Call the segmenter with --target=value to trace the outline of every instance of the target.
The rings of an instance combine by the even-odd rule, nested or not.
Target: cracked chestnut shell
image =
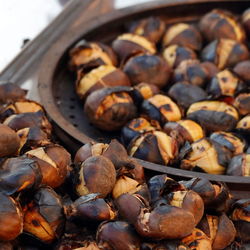
[[[111,65],[103,65],[93,69],[87,73],[86,74],[83,70],[79,70],[75,88],[76,88],[76,92],[80,99],[85,100],[92,93],[96,90],[101,89],[106,87],[123,86],[131,86],[130,81],[127,75],[121,70]]]
[[[98,42],[86,42],[85,40],[81,40],[69,51],[69,55],[70,59],[69,64],[69,68],[74,71],[75,71],[80,68],[82,68],[85,70],[90,68],[94,68],[103,65],[111,65],[116,66],[117,64],[117,59],[115,54],[113,50],[108,46],[102,43]]]
[[[232,106],[220,101],[200,101],[202,102],[193,103],[189,108],[187,111],[187,119],[189,119],[193,120],[198,123],[208,131],[214,132],[215,131],[229,131],[236,127],[239,117],[237,110]]]
[[[14,130],[3,124],[0,124],[0,157],[12,156],[17,154],[19,146],[20,146],[20,140],[17,134]]]
[[[50,144],[43,147],[40,147],[29,151],[24,154],[29,158],[32,159],[37,162],[41,170],[42,176],[42,184],[47,185],[53,188],[58,187],[63,184],[69,172],[69,167],[71,163],[71,157],[69,153],[62,146]]]
[[[123,70],[129,78],[133,86],[134,85],[135,85],[142,82],[146,82],[150,84],[156,85],[160,89],[166,86],[170,78],[171,70],[167,63],[164,59],[159,56],[155,55],[141,54],[140,55],[136,55],[128,59],[123,67]]]
[[[218,68],[218,69],[222,70],[229,67],[232,67],[241,61],[250,59],[249,58],[249,52],[246,46],[242,43],[229,39],[223,39],[225,38],[213,41],[206,46],[202,51],[201,55],[202,61],[206,61],[213,62]]]
[[[177,102],[177,104],[183,108],[183,109],[187,109],[190,105],[196,102],[204,100],[208,98],[208,96],[206,92],[201,88],[199,86],[193,85],[187,82],[178,82],[171,86],[171,87],[168,92],[168,96],[170,97]]]
[[[212,41],[216,39],[225,38],[235,40],[240,42],[244,42],[246,38],[246,35],[244,30],[241,24],[236,16],[232,13],[228,11],[220,9],[214,9],[202,17],[199,23],[199,27],[201,31],[203,36],[209,41]]]
[[[198,226],[198,228],[202,230],[211,240],[213,249],[224,249],[234,241],[236,234],[236,230],[233,223],[227,216],[225,213],[221,213],[223,214],[219,216],[211,215],[206,214],[201,221]]]
[[[248,154],[242,153],[244,154],[240,154],[233,157],[230,162],[227,169],[227,173],[228,175],[239,176],[250,176],[250,154]]]
[[[240,115],[246,115],[250,114],[250,93],[242,93],[240,94],[236,97],[234,102],[233,104],[237,109]]]
[[[63,212],[63,207],[62,203],[61,198],[52,188],[47,187],[43,187],[38,190],[35,194],[31,202],[27,204],[24,208],[24,224],[23,228],[24,232],[29,234],[36,238],[45,243],[51,243],[55,240],[60,238],[62,234],[65,220]]]
[[[0,192],[0,201],[1,199],[0,208],[0,240],[3,241],[7,241],[14,240],[18,235],[22,233],[23,229],[23,214],[21,209],[20,204],[11,197],[4,194]]]
[[[238,63],[237,63],[233,69],[234,72],[244,81],[248,83],[249,86],[250,82],[250,60],[244,60],[246,61],[242,61]]]
[[[80,168],[76,175],[75,179],[76,183],[75,188],[77,195],[82,196],[91,193],[100,193],[100,198],[106,197],[112,190],[115,184],[116,180],[116,173],[115,168],[112,162],[108,158],[98,155],[100,156],[94,156],[90,157],[82,163]]]
[[[169,163],[175,159],[178,153],[178,146],[176,140],[172,138],[165,133],[160,131],[154,131],[146,133],[145,133],[137,137],[133,140],[131,142],[128,148],[129,155],[143,160],[152,162],[158,164],[162,164],[164,165]]]
[[[140,248],[140,238],[137,234],[134,229],[131,225],[124,221],[106,221],[99,225],[98,229],[97,230],[96,238],[98,243],[98,247],[101,249],[110,250],[114,249],[125,250],[139,250]]]
[[[185,23],[178,23],[172,25],[167,29],[165,33],[162,41],[162,45],[165,47],[166,46],[175,44],[181,46],[189,48],[193,50],[199,51],[201,49],[202,43],[202,38],[200,33],[196,27],[192,25]]]
[[[165,30],[165,22],[158,17],[152,16],[150,17],[134,21],[130,23],[128,29],[129,33],[131,33],[139,35],[146,37],[149,41],[156,43],[160,40]]]
[[[207,138],[203,138],[193,143],[187,148],[183,148],[180,154],[184,153],[184,157],[181,161],[180,168],[188,170],[198,170],[206,173],[213,174],[224,174],[226,170],[228,164],[231,159],[231,152],[227,149],[216,142],[211,140]],[[186,150],[186,155],[185,153]]]
[[[242,15],[242,23],[248,37],[249,39],[250,37],[250,8],[249,8],[245,10]]]
[[[132,99],[128,93],[131,88],[123,87],[114,87],[112,88],[105,88],[95,91],[88,96],[84,106],[84,111],[89,119],[91,123],[92,123],[97,127],[102,130],[109,131],[119,130],[123,126],[130,120],[136,116],[137,110],[136,106],[134,104]]]
[[[168,121],[176,121],[180,120],[182,115],[180,110],[176,103],[170,98],[167,96],[160,94],[158,94],[146,100],[144,100],[141,106],[141,115],[149,119],[150,120],[155,120],[159,122],[160,124],[164,124]]]

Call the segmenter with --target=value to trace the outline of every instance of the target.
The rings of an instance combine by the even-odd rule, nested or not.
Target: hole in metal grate
[[[75,106],[71,105],[68,107],[71,109],[75,109]]]
[[[75,115],[71,115],[69,116],[71,119],[75,119]]]
[[[74,127],[78,127],[78,125],[77,124],[73,124]]]

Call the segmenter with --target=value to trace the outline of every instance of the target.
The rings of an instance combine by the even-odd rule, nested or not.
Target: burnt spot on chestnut
[[[177,82],[169,89],[168,94],[172,99],[176,101],[178,105],[182,107],[183,109],[187,109],[190,105],[196,102],[204,100],[208,98],[207,93],[201,88],[199,86],[193,85],[187,82]]]
[[[176,157],[178,153],[178,148],[176,140],[172,138],[165,133],[160,131],[153,131],[151,132],[145,133],[137,137],[133,140],[131,142],[128,149],[129,155],[137,158],[155,163],[160,164],[167,164],[172,162]]]
[[[130,81],[126,74],[121,70],[111,65],[103,65],[96,68],[85,74],[86,73],[82,71],[78,71],[78,75],[76,83],[76,92],[80,99],[85,100],[87,97],[89,95],[96,90],[106,87],[123,86],[130,86]]]
[[[249,39],[250,37],[250,8],[249,8],[245,10],[242,15],[242,23],[248,37]]]
[[[181,119],[181,112],[178,106],[169,97],[164,95],[158,94],[146,100],[144,100],[141,106],[141,115],[151,120],[155,120],[159,122],[162,124],[166,123],[168,121],[177,121]]]
[[[172,68],[176,68],[182,61],[189,60],[193,60],[197,59],[197,55],[196,54],[192,49],[185,47],[179,46],[175,44],[168,46],[163,50],[162,54],[163,58],[167,61],[168,65]]]
[[[189,149],[185,149],[187,152],[181,162],[181,168],[183,169],[192,170],[196,169],[210,174],[224,174],[227,166],[231,158],[231,152],[227,149],[216,142],[213,141],[206,138],[197,141],[191,144]]]
[[[70,58],[69,67],[70,69],[75,71],[80,68],[82,68],[85,70],[89,68],[93,68],[97,67],[101,65],[117,65],[117,59],[115,54],[112,49],[108,46],[102,43],[98,42],[87,42],[84,40],[82,40],[76,44],[70,51],[69,54]]]
[[[154,54],[156,53],[156,49],[155,44],[150,41],[146,38],[140,35],[133,34],[129,33],[126,33],[119,36],[113,41],[112,46],[113,49],[118,56],[122,64],[130,57],[139,54],[143,53],[144,54]]]
[[[133,85],[143,82],[147,82],[147,83],[156,85],[158,88],[162,88],[166,86],[170,77],[171,71],[171,70],[166,61],[163,58],[159,57],[161,56],[144,54],[145,55],[138,55],[134,56],[129,59],[128,59],[123,68],[123,71],[126,73],[130,80]]]
[[[242,115],[246,115],[250,114],[250,93],[242,93],[240,94],[235,98],[234,105],[237,109],[240,114]]]
[[[249,58],[249,52],[246,46],[242,43],[230,39],[226,39],[222,39],[216,40],[208,44],[203,50],[201,54],[201,57],[203,61],[209,61],[214,63],[220,70],[224,69],[228,67],[232,67],[239,62],[244,60],[248,60]]]
[[[176,23],[178,24],[174,24],[167,29],[164,35],[162,43],[164,47],[170,45],[175,44],[192,49],[193,50],[200,50],[202,45],[202,38],[200,32],[192,25],[185,23]]]
[[[96,239],[97,239],[98,247],[101,249],[110,249],[129,250],[136,249],[134,250],[139,250],[140,248],[140,242],[141,242],[140,238],[134,229],[133,226],[124,221],[107,221],[100,224],[100,225],[97,230]]]
[[[203,102],[198,102],[191,105],[188,110],[187,113],[187,118],[195,121],[198,123],[208,131],[229,131],[236,127],[239,117],[238,113],[234,107],[223,102],[217,101],[201,101]]]
[[[236,16],[232,13],[228,11],[220,9],[215,9],[213,10],[202,17],[199,23],[199,27],[201,31],[204,36],[208,41],[212,41],[216,39],[225,38],[235,40],[240,42],[244,42],[246,38],[245,32],[241,24],[238,20]]]
[[[227,169],[227,173],[228,175],[239,176],[250,176],[250,154],[241,154],[234,156],[231,160],[229,164]]]
[[[237,63],[233,69],[233,70],[241,79],[249,84],[250,82],[250,60],[244,60],[246,61],[242,61],[238,63]]]
[[[100,197],[106,197],[112,190],[115,184],[116,180],[116,175],[115,168],[112,162],[108,158],[98,155],[100,156],[94,156],[90,157],[82,163],[79,172],[76,173],[75,182],[76,180],[75,187],[76,193],[80,196],[85,195],[91,193],[100,193]]]
[[[127,123],[127,122],[135,117],[137,112],[136,106],[134,104],[132,99],[128,93],[131,88],[123,87],[115,87],[113,88],[105,88],[95,91],[89,95],[86,101],[84,106],[84,110],[91,123],[92,123],[98,128],[103,130],[110,131],[118,130]]]

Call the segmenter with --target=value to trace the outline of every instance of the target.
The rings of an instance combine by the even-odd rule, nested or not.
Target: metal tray
[[[41,102],[54,123],[57,136],[63,141],[68,149],[74,152],[83,144],[93,141],[109,142],[111,138],[117,138],[119,134],[113,133],[106,133],[97,129],[90,125],[83,111],[83,106],[76,95],[74,89],[74,76],[67,70],[68,51],[79,39],[94,40],[101,41],[107,43],[111,41],[119,34],[123,33],[123,25],[126,21],[137,19],[151,15],[161,16],[168,23],[172,23],[180,21],[189,22],[196,22],[203,14],[215,8],[222,8],[230,10],[236,13],[241,14],[246,8],[250,7],[250,1],[238,0],[205,1],[203,0],[173,0],[155,1],[118,10],[110,7],[106,10],[106,14],[101,15],[86,22],[82,16],[76,24],[64,33],[64,34],[50,49],[43,60],[39,77],[38,88]],[[146,169],[166,173],[176,178],[180,178],[204,177],[214,181],[225,181],[232,191],[239,197],[245,197],[249,194],[250,186],[250,178],[221,175],[213,175],[183,170],[151,163],[139,160]]]

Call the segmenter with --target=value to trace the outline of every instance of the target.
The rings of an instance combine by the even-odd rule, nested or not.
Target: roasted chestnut
[[[152,42],[157,43],[161,38],[164,32],[165,28],[165,23],[160,18],[153,16],[150,17],[134,21],[131,23],[129,25],[128,29],[129,33],[131,33],[143,36],[145,37]]]
[[[119,36],[113,41],[112,46],[113,49],[118,56],[122,64],[130,57],[139,54],[154,54],[156,53],[156,49],[155,44],[150,41],[146,38],[140,35],[133,34],[129,33],[126,33]]]
[[[199,86],[193,85],[187,82],[177,82],[169,89],[168,94],[172,99],[176,101],[178,105],[182,107],[183,109],[187,109],[190,105],[196,102],[204,100],[208,97],[206,92],[201,88]]]
[[[13,250],[14,248],[13,244],[10,242],[0,242],[0,249],[3,250]]]
[[[167,61],[168,65],[172,68],[176,68],[182,61],[187,60],[192,60],[197,59],[197,55],[196,54],[193,50],[186,47],[179,46],[175,44],[173,45],[171,45],[165,48],[162,53],[163,58]]]
[[[135,85],[142,82],[147,82],[147,83],[156,85],[158,88],[162,88],[166,86],[170,77],[171,72],[171,68],[170,68],[165,60],[159,56],[155,55],[141,54],[129,58],[126,62],[122,70],[126,73],[130,80],[133,85]]]
[[[220,9],[215,9],[213,10],[202,17],[199,23],[199,27],[201,31],[204,36],[208,41],[212,41],[216,39],[225,38],[235,40],[240,42],[244,42],[246,38],[245,32],[241,24],[238,20],[236,16],[232,13],[228,11]]]
[[[13,130],[9,127],[3,124],[0,124],[0,157],[11,156],[17,154],[20,144],[20,140],[18,136],[15,132],[14,130]]]
[[[23,229],[23,214],[19,203],[17,202],[12,198],[0,192],[0,201],[1,199],[0,208],[0,240],[3,241],[7,241],[14,240],[18,235],[22,233]]]
[[[140,238],[137,234],[133,227],[131,225],[124,221],[107,221],[100,224],[100,225],[97,230],[96,239],[97,239],[98,247],[101,249],[112,250],[110,249],[129,250],[139,250],[140,248]]]
[[[151,120],[155,120],[161,123],[161,124],[165,124],[168,121],[177,121],[181,119],[181,112],[178,106],[167,96],[160,94],[158,94],[146,100],[144,100],[141,106],[141,115]]]
[[[246,135],[248,137],[250,133],[250,115],[248,115],[244,117],[237,123],[236,130],[238,131],[244,135]],[[248,139],[249,141],[249,138]]]
[[[230,162],[227,169],[227,173],[228,175],[241,176],[250,176],[250,154],[241,154],[233,157]]]
[[[246,115],[250,114],[250,93],[242,93],[240,94],[235,98],[234,105],[237,109],[240,114],[242,115]]]
[[[64,239],[58,244],[56,250],[74,250],[72,249],[79,250],[100,250],[100,249],[95,241],[85,240],[85,237],[82,241],[78,240],[73,241],[75,240]]]
[[[151,131],[153,132],[148,132],[141,135],[137,137],[133,140],[131,142],[128,149],[129,155],[134,157],[155,163],[164,165],[172,162],[176,157],[178,153],[178,148],[176,140],[172,138],[165,133],[160,131]]]
[[[233,223],[227,216],[224,212],[223,214],[219,216],[209,215],[205,215],[199,224],[198,227],[200,229],[211,239],[213,249],[223,249],[229,245],[234,241],[236,234],[236,230]]]
[[[244,60],[248,60],[249,58],[249,52],[246,46],[242,43],[229,39],[220,39],[212,42],[207,45],[203,50],[201,54],[201,57],[203,61],[208,61],[212,62],[221,70],[226,69],[224,68],[232,67],[239,62]]]
[[[61,198],[52,188],[47,187],[43,187],[38,190],[35,194],[32,201],[28,205],[24,207],[24,220],[23,231],[31,235],[43,242],[48,244],[59,238],[62,234],[65,220],[63,213],[63,208]]]
[[[90,157],[81,164],[81,168],[79,170],[76,174],[75,179],[76,183],[75,187],[76,193],[80,196],[86,195],[90,193],[99,193],[100,197],[104,197],[108,195],[112,190],[115,184],[116,180],[116,173],[115,168],[112,162],[108,158],[98,155],[100,156],[94,156]]]
[[[24,156],[16,158],[11,158],[7,159],[2,163],[0,173],[0,188],[1,192],[8,195],[12,195],[18,192],[29,189],[34,188],[38,188],[41,183],[42,178],[41,171],[38,165],[35,161]]]
[[[213,77],[207,86],[207,93],[213,97],[214,98],[218,98],[221,96],[229,96],[233,97],[236,93],[246,88],[246,84],[239,79],[234,72],[228,69],[226,69],[222,71],[218,73],[217,73],[215,77]]]
[[[164,35],[162,43],[164,47],[166,46],[175,44],[181,46],[189,48],[193,50],[197,50],[198,52],[201,48],[202,44],[202,38],[200,32],[192,25],[185,23],[178,23],[170,26],[166,31]]]
[[[42,184],[48,185],[49,186],[53,188],[60,186],[65,180],[69,172],[69,167],[71,163],[71,157],[70,155],[62,146],[50,144],[43,147],[36,148],[25,153],[27,157],[28,157],[36,161],[39,166],[41,170],[42,176]]]
[[[211,140],[207,138],[203,138],[191,144],[189,147],[182,149],[186,154],[181,151],[181,153],[179,153],[184,155],[184,159],[182,159],[180,168],[184,169],[191,170],[197,170],[211,174],[224,174],[226,170],[228,164],[231,159],[231,152],[227,149],[216,142]]]
[[[136,115],[137,110],[134,104],[132,99],[128,93],[128,87],[114,87],[112,88],[105,88],[95,91],[89,95],[86,101],[84,106],[84,110],[91,123],[93,123],[97,127],[103,130],[110,131],[119,130],[123,126],[130,120],[134,118]]]
[[[238,63],[237,63],[233,69],[233,70],[241,79],[249,84],[250,82],[250,60],[244,60],[246,61],[242,61]]]
[[[249,39],[250,37],[250,8],[249,8],[245,10],[242,15],[242,23],[246,32],[246,33]]]
[[[111,65],[103,65],[92,70],[86,74],[85,73],[84,71],[78,71],[78,78],[76,82],[76,92],[80,99],[85,100],[87,97],[89,95],[96,90],[106,87],[123,86],[130,86],[130,81],[126,74],[121,70]]]
[[[117,61],[116,56],[112,49],[108,46],[102,43],[98,42],[86,42],[85,40],[81,40],[70,50],[69,54],[70,58],[69,67],[70,69],[75,71],[80,68],[88,69],[97,67],[101,65],[112,65],[116,66],[117,65]]]
[[[208,131],[229,131],[233,129],[236,125],[238,121],[239,117],[238,113],[234,107],[225,103],[226,102],[214,101],[200,101],[202,102],[193,103],[189,108],[187,112],[187,118],[195,121],[198,123]]]
[[[165,132],[172,137],[176,139],[179,145],[183,145],[186,141],[191,142],[191,143],[200,139],[204,137],[206,135],[205,134],[201,126],[195,122],[191,120],[180,120],[176,122],[169,122],[164,125],[164,132]]]

